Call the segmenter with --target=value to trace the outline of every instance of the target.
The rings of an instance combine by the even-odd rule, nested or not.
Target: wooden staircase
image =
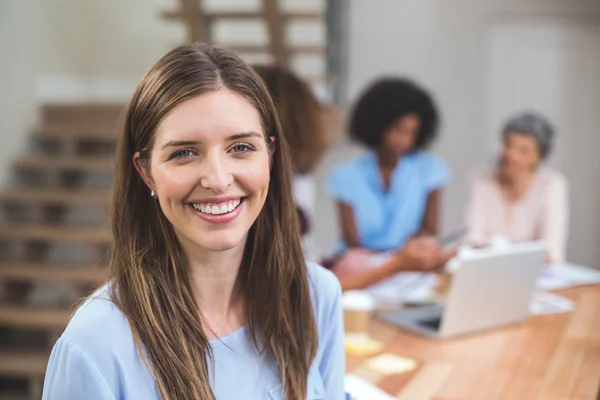
[[[41,126],[33,132],[30,138],[30,151],[13,162],[13,184],[0,192],[0,399],[40,399],[47,359],[52,346],[66,325],[77,302],[106,279],[107,254],[112,241],[108,227],[106,210],[114,163],[115,132],[123,104],[48,104],[41,108]]]
[[[290,30],[291,26],[298,23],[325,31],[325,5],[317,9],[287,9],[283,1],[277,0],[258,0],[253,8],[235,9],[217,9],[209,7],[204,0],[173,0],[177,10],[165,10],[161,15],[164,20],[182,23],[186,30],[188,42],[204,41],[222,46],[233,50],[248,62],[252,64],[259,60],[265,60],[258,63],[274,64],[292,69],[300,76],[308,82],[314,84],[322,84],[327,81],[327,70],[308,72],[294,66],[297,60],[308,57],[325,60],[327,51],[326,42],[324,37],[317,41],[305,37],[293,40]],[[266,34],[263,40],[245,38],[241,39],[224,39],[219,36],[217,27],[227,24],[231,27],[242,23],[258,23]]]

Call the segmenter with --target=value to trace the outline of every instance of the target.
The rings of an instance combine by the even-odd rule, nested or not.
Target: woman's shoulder
[[[367,164],[372,163],[375,158],[374,154],[371,152],[367,152],[346,160],[339,162],[332,167],[332,175],[349,174],[353,176],[364,171],[364,166]]]
[[[355,202],[357,198],[360,198],[361,190],[369,189],[363,184],[369,181],[374,170],[373,165],[376,165],[374,161],[374,155],[371,153],[367,153],[354,158],[337,164],[333,166],[328,175],[326,186],[329,192],[336,200],[346,202],[351,204]]]
[[[135,398],[155,399],[155,386],[152,376],[138,350],[127,319],[110,297],[110,284],[100,289],[87,299],[83,305],[78,309],[54,347],[50,356],[46,375],[45,396],[54,399],[81,399],[94,393],[95,398],[131,398],[135,392]]]
[[[547,167],[540,170],[540,174],[543,179],[547,182],[552,183],[562,184],[566,184],[566,179],[564,175],[560,172],[557,170],[550,168]]]
[[[76,347],[81,351],[89,356],[96,354],[101,354],[110,348],[110,353],[118,353],[122,347],[129,347],[134,344],[132,332],[126,317],[111,299],[110,292],[111,285],[108,284],[99,289],[84,302],[75,313],[61,336],[60,340]]]
[[[468,174],[468,179],[471,185],[478,186],[484,186],[491,185],[495,183],[495,170],[492,168],[485,168],[481,167],[470,171]]]
[[[413,162],[417,162],[425,164],[434,163],[446,163],[442,157],[435,154],[429,151],[425,150],[417,150],[409,153],[407,156],[411,158]]]
[[[329,312],[332,308],[336,307],[336,303],[340,303],[341,293],[341,288],[339,280],[332,272],[321,266],[311,262],[306,262],[310,289],[314,307],[317,315]]]
[[[443,158],[427,151],[414,151],[405,157],[407,157],[407,164],[410,165],[410,170],[418,174],[422,177],[421,182],[431,189],[437,188],[443,186],[448,183],[451,177],[450,168]]]
[[[559,190],[566,191],[568,187],[567,181],[563,174],[556,170],[549,168],[544,168],[539,171],[541,187],[545,190],[549,190],[554,191]]]
[[[441,157],[433,153],[428,152],[430,151],[419,150],[411,153],[405,157],[411,161],[409,162],[420,170],[425,172],[438,171],[445,171],[449,169],[447,164],[445,160]]]

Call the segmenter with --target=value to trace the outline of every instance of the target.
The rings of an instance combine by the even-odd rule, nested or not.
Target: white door
[[[555,125],[558,137],[549,164],[563,173],[566,177],[570,186],[570,235],[567,255],[569,260],[589,266],[600,268],[600,22],[557,20],[548,21],[538,20],[520,22],[495,24],[489,29],[488,88],[488,150],[495,152],[498,148],[499,130],[503,121],[513,113],[523,110],[536,110],[547,115]]]

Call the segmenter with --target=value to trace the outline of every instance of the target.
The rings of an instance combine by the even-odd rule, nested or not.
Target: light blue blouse
[[[154,381],[135,345],[130,327],[124,315],[108,298],[108,286],[104,286],[79,309],[54,347],[50,357],[43,390],[43,400],[157,400],[161,399]],[[247,336],[247,331],[244,327],[226,336],[210,341],[215,363],[210,365],[211,387],[217,400],[284,400],[278,369],[273,357],[265,353],[261,355]],[[332,273],[315,264],[307,263],[313,303],[318,331],[318,352],[308,375],[308,399],[345,400],[343,384],[345,371],[341,293],[339,282]]]
[[[329,192],[335,200],[348,204],[353,210],[361,247],[378,251],[395,251],[420,229],[425,212],[429,193],[447,184],[450,178],[450,172],[445,162],[440,158],[426,152],[419,151],[408,154],[401,158],[392,174],[389,189],[385,189],[375,153],[370,152],[350,161],[337,165],[332,171],[327,182]],[[342,243],[340,251],[344,250],[346,244]]]

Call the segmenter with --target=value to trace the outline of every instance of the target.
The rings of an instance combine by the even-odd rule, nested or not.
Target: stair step
[[[45,125],[56,126],[65,126],[65,125],[81,127],[98,126],[104,127],[110,130],[114,129],[117,125],[125,107],[124,103],[82,102],[53,102],[42,105],[41,110],[42,123]]]
[[[81,127],[64,125],[66,126],[45,126],[38,129],[33,132],[33,137],[43,139],[56,139],[60,140],[65,139],[78,139],[102,141],[109,141],[107,142],[115,141],[117,137],[115,130],[111,130],[104,127]]]
[[[115,162],[111,157],[85,157],[63,156],[53,156],[31,155],[18,158],[14,165],[16,169],[25,170],[33,170],[56,171],[73,170],[86,172],[109,173],[113,171]]]
[[[29,400],[32,398],[26,395],[22,394],[6,393],[2,391],[0,391],[0,399],[5,400]]]
[[[21,225],[5,223],[0,224],[0,238],[35,240],[54,242],[73,242],[99,244],[109,244],[113,241],[111,233],[108,229],[96,226],[71,226]]]
[[[91,285],[98,284],[105,280],[107,276],[107,267],[93,267],[89,265],[69,265],[53,263],[49,264],[27,263],[0,263],[0,280],[26,282],[54,282],[84,285]]]
[[[260,11],[215,11],[203,13],[207,19],[252,19],[263,18],[265,14]],[[287,11],[281,13],[281,17],[285,19],[322,20],[324,17],[324,13],[320,11]],[[179,20],[184,19],[185,16],[179,11],[166,11],[162,13],[162,18],[169,20]]]
[[[23,306],[0,304],[0,325],[22,328],[28,328],[64,329],[68,323],[71,316],[72,311],[66,308],[48,307],[43,307],[39,308]]]
[[[38,350],[15,349],[7,348],[0,348],[0,376],[25,379],[40,378],[44,377],[49,356],[49,352]]]
[[[0,194],[0,203],[18,203],[67,204],[71,205],[90,204],[99,205],[108,203],[110,193],[106,190],[77,190],[57,188],[12,188],[3,190]]]
[[[238,53],[266,53],[270,52],[270,48],[266,45],[235,44],[234,43],[228,44],[218,44],[221,46]],[[325,52],[325,47],[321,45],[292,45],[288,47],[289,51],[293,53],[299,53],[322,54]]]

